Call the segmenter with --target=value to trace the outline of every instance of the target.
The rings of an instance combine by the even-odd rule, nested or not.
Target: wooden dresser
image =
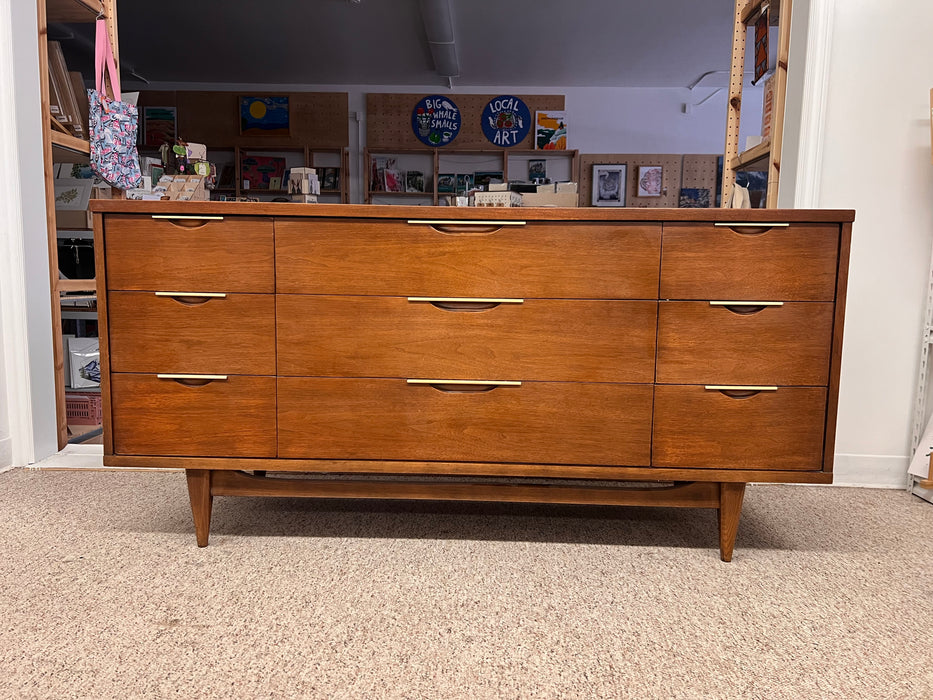
[[[851,211],[580,209],[496,209],[235,203],[126,202],[94,201],[104,416],[105,465],[185,468],[199,546],[207,545],[213,495],[420,499],[705,507],[719,510],[721,557],[731,559],[746,482],[831,483]]]

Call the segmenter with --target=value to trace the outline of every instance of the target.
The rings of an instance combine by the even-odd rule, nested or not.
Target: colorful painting
[[[254,97],[245,96],[240,98],[240,134],[245,135],[270,135],[287,136],[289,132],[289,96]]]
[[[662,196],[663,190],[663,170],[662,166],[638,166],[637,193],[637,197],[658,197]]]
[[[255,156],[243,156],[241,163],[241,179],[244,183],[244,189],[271,189],[271,182],[273,178],[278,178],[280,184],[285,173],[286,165],[286,159],[281,157]]]
[[[435,147],[445,146],[452,142],[460,132],[461,124],[461,114],[459,108],[446,96],[432,95],[421,99],[415,106],[412,112],[411,124],[415,136],[425,145]]]
[[[530,111],[525,103],[519,98],[507,95],[502,95],[489,101],[483,110],[481,117],[481,124],[484,135],[494,145],[502,147],[514,147],[526,139],[531,127]]]
[[[535,117],[535,150],[567,150],[567,132],[566,113],[562,111],[537,111]]]
[[[143,144],[147,146],[158,147],[164,144],[174,145],[176,137],[176,107],[143,107]]]

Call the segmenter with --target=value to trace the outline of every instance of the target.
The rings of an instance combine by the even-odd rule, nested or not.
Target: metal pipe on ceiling
[[[420,0],[420,7],[428,43],[434,63],[436,72],[441,76],[448,79],[448,83],[452,84],[451,78],[460,76],[460,71],[453,31],[453,24],[450,4],[450,0]]]

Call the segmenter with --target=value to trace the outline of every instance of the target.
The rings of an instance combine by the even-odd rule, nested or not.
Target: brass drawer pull
[[[714,301],[712,300],[708,302],[712,306],[750,306],[779,307],[784,305],[784,302],[778,301]]]
[[[156,377],[161,380],[171,380],[186,386],[203,386],[214,381],[227,381],[227,375],[193,374],[157,374]]]
[[[751,315],[759,313],[769,307],[782,307],[785,302],[765,301],[714,301],[710,300],[708,304],[712,307],[722,307],[734,314],[739,315]]]
[[[220,221],[224,219],[224,216],[202,215],[151,215],[152,219],[173,220],[193,220],[216,221]]]
[[[738,399],[749,398],[763,392],[777,392],[778,386],[757,386],[725,385],[705,385],[705,390],[717,391],[729,398]]]
[[[524,303],[524,299],[518,298],[470,298],[448,297],[407,297],[408,302],[425,302],[432,303],[436,302],[479,303],[514,304],[520,304]]]
[[[770,228],[789,227],[790,223],[760,222],[716,222],[713,226],[720,227],[736,228],[749,227],[765,227]]]
[[[519,381],[510,381],[494,380],[486,381],[464,380],[438,379],[407,379],[406,382],[410,385],[419,385],[430,386],[435,389],[447,393],[466,393],[487,392],[502,387],[520,387],[523,383]]]
[[[473,312],[484,311],[496,308],[502,304],[514,304],[519,305],[524,303],[524,299],[508,298],[467,298],[445,297],[407,297],[408,302],[418,303],[425,302],[441,310],[456,312]]]
[[[526,225],[526,221],[500,221],[478,220],[408,220],[407,223],[413,225],[446,225],[469,226],[522,226]]]
[[[173,299],[187,305],[203,304],[212,299],[226,299],[227,293],[197,292],[156,291],[154,296]]]

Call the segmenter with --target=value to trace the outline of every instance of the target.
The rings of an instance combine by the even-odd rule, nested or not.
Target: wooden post
[[[729,207],[735,183],[735,172],[732,167],[732,162],[739,154],[739,130],[746,46],[746,27],[742,17],[749,0],[736,0],[735,7],[730,83],[727,108],[727,124],[725,144],[722,182],[721,207]]]
[[[195,527],[198,547],[204,547],[208,545],[213,496],[211,492],[211,471],[200,469],[186,469],[186,476],[189,495]]]

